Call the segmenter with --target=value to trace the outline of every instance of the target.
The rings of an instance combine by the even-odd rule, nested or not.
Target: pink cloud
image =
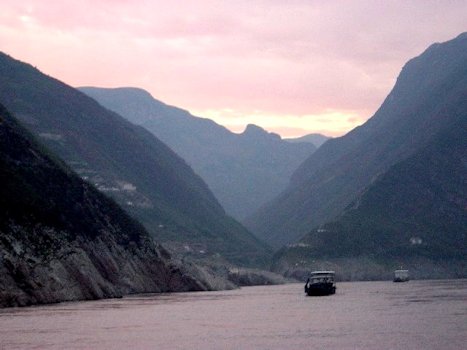
[[[329,109],[355,112],[363,119],[370,117],[390,90],[403,64],[412,57],[419,54],[432,42],[448,40],[463,31],[467,22],[467,3],[458,1],[446,3],[430,0],[378,2],[370,1],[245,1],[226,2],[216,1],[115,1],[3,0],[0,16],[0,49],[18,58],[37,66],[45,72],[73,85],[120,86],[137,86],[147,89],[157,98],[186,109],[199,110],[232,108],[249,114],[254,110],[263,110],[265,114],[284,115],[283,131],[288,127],[286,115],[318,115]],[[329,123],[329,133],[333,132],[333,125]],[[262,125],[267,127],[269,122],[266,118]]]

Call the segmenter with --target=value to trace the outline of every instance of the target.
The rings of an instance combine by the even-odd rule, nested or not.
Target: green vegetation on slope
[[[397,80],[396,85],[377,112],[369,121],[340,138],[329,140],[304,162],[294,174],[290,187],[274,200],[246,221],[247,226],[262,239],[277,248],[285,244],[296,242],[313,228],[335,219],[371,185],[373,181],[386,172],[392,166],[410,157],[434,142],[434,138],[442,129],[455,123],[461,115],[465,118],[467,111],[465,103],[467,86],[467,34],[463,34],[448,42],[433,45],[421,55],[413,59],[406,64]]]
[[[99,235],[99,231],[107,227],[109,217],[120,229],[119,243],[127,245],[131,242],[139,244],[141,237],[145,238],[147,234],[142,225],[130,217],[112,200],[99,193],[94,187],[84,182],[65,165],[51,155],[42,147],[31,141],[32,136],[13,119],[2,105],[0,105],[1,125],[0,181],[2,184],[0,200],[0,227],[4,229],[9,224],[8,219],[21,222],[39,223],[70,234],[69,239],[75,239],[79,234],[94,238]]]
[[[0,105],[0,204],[0,307],[55,302],[66,300],[89,299],[119,296],[134,292],[184,291],[204,289],[196,280],[171,267],[168,253],[156,247],[143,226],[126,214],[116,203],[99,192],[91,185],[84,182],[64,164],[56,160],[34,141],[30,134],[22,128],[4,107]]]
[[[328,264],[350,278],[349,262],[356,259],[359,261],[360,278],[381,278],[388,277],[388,272],[401,265],[412,270],[415,277],[433,278],[438,277],[465,277],[467,273],[467,131],[466,114],[458,114],[453,123],[439,133],[430,144],[409,158],[394,165],[371,185],[367,191],[336,221],[323,225],[309,233],[297,244],[282,249],[275,257],[275,268],[289,274],[312,267],[316,268],[321,264]],[[464,103],[467,108],[467,97]]]

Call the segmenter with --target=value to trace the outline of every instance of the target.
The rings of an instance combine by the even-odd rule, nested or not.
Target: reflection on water
[[[329,349],[462,349],[467,338],[467,280],[450,280],[446,281],[411,281],[407,283],[377,282],[339,283],[336,295],[325,297],[305,297],[302,284],[261,287],[252,287],[231,291],[170,294],[135,295],[119,299],[69,303],[24,308],[0,309],[0,348],[11,349],[181,349],[302,349],[306,348]]]

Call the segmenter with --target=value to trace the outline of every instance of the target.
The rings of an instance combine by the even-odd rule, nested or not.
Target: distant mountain
[[[285,141],[294,143],[301,142],[306,142],[311,143],[317,147],[315,148],[318,148],[324,143],[331,138],[327,136],[321,134],[317,134],[313,133],[315,134],[310,134],[302,136],[303,137],[293,138],[287,138],[283,140]]]
[[[94,299],[106,297],[115,297],[130,293],[204,290],[201,284],[172,265],[167,252],[155,245],[141,224],[132,219],[112,200],[107,198],[92,186],[83,181],[61,162],[55,160],[45,152],[0,104],[0,216],[0,307],[83,299]]]
[[[236,134],[208,119],[196,117],[181,109],[164,104],[156,100],[146,91],[134,88],[121,88],[111,89],[84,87],[79,89],[105,106],[136,124],[143,126],[164,142],[189,163],[197,173],[204,179],[227,212],[239,220],[243,219],[285,189],[293,172],[307,157],[315,151],[316,147],[308,142],[290,143],[282,140],[278,134],[270,133],[255,125],[248,125],[244,133]]]
[[[233,263],[250,265],[264,263],[268,256],[268,249],[236,221],[228,217],[207,186],[184,161],[153,135],[143,128],[130,123],[118,115],[102,107],[91,98],[59,81],[45,75],[29,65],[15,60],[4,54],[0,54],[0,101],[42,142],[63,160],[84,179],[112,197],[132,215],[143,223],[148,231],[174,251],[184,255],[215,256],[221,255]]]
[[[410,270],[412,277],[419,278],[458,278],[467,276],[467,131],[466,114],[460,114],[441,131],[427,147],[423,148],[410,157],[394,165],[380,177],[348,208],[343,216],[331,223],[323,225],[309,233],[298,243],[282,249],[275,257],[275,270],[282,273],[298,276],[311,269],[326,267],[337,270],[342,279],[373,279],[390,278],[393,270],[402,266]],[[467,98],[463,104],[467,112]]]
[[[374,116],[366,123],[342,137],[330,140],[304,162],[294,174],[289,188],[274,200],[246,221],[249,228],[260,237],[276,247],[296,241],[313,228],[335,219],[373,183],[395,165],[409,158],[434,143],[441,131],[450,126],[455,125],[465,128],[467,92],[467,34],[465,33],[455,39],[442,44],[434,44],[421,55],[409,61],[403,68],[394,88]]]

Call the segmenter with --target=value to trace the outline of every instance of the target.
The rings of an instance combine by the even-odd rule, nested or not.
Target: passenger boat
[[[400,269],[401,270],[395,270],[394,273],[394,277],[393,282],[405,282],[409,281],[409,271]]]
[[[318,296],[335,294],[336,289],[335,282],[335,271],[313,271],[310,275],[305,285],[305,293],[309,296]]]

